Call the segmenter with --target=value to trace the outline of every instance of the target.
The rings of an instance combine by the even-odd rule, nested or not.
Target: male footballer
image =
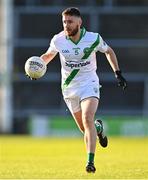
[[[59,53],[61,65],[62,82],[61,83],[63,96],[66,103],[77,125],[84,135],[84,140],[86,145],[87,157],[86,171],[95,173],[96,169],[94,164],[94,160],[96,145],[96,141],[98,137],[99,142],[102,147],[106,147],[108,143],[107,136],[104,135],[103,130],[103,124],[101,120],[94,121],[95,114],[98,107],[100,97],[100,93],[99,88],[100,88],[99,79],[96,73],[96,52],[104,53],[108,61],[112,68],[116,78],[117,78],[118,85],[125,89],[127,85],[126,81],[123,77],[119,68],[118,62],[115,54],[113,50],[102,38],[99,33],[89,32],[82,26],[82,20],[80,12],[78,8],[70,7],[62,12],[63,31],[55,35],[52,39],[49,47],[47,51],[41,57],[47,64]]]

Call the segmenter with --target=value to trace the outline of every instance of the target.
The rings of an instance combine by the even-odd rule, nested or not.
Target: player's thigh
[[[87,98],[82,100],[81,103],[82,116],[82,120],[83,119],[91,121],[94,120],[94,117],[98,107],[99,101],[99,99],[95,97],[89,97]]]
[[[80,102],[79,98],[66,98],[64,99],[73,117],[77,125],[82,132],[84,132],[84,127],[82,121],[82,113],[80,107]]]
[[[71,113],[71,114],[81,111],[80,106],[80,101],[79,97],[75,97],[73,98],[64,98],[66,104]]]

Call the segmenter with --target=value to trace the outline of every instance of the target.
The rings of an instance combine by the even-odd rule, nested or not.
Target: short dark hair
[[[67,15],[74,16],[81,17],[81,15],[79,9],[75,7],[70,7],[66,9],[62,12],[62,17],[63,15]]]

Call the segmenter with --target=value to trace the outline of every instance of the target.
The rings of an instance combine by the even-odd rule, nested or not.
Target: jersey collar
[[[86,33],[86,29],[84,27],[81,29],[80,36],[80,37],[77,42],[73,41],[70,37],[66,36],[66,39],[71,41],[76,45],[79,43],[82,38],[82,36],[83,38]]]

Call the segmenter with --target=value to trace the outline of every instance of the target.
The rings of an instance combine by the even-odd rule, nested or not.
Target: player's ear
[[[79,23],[80,27],[82,24],[82,20],[83,19],[79,18]]]

